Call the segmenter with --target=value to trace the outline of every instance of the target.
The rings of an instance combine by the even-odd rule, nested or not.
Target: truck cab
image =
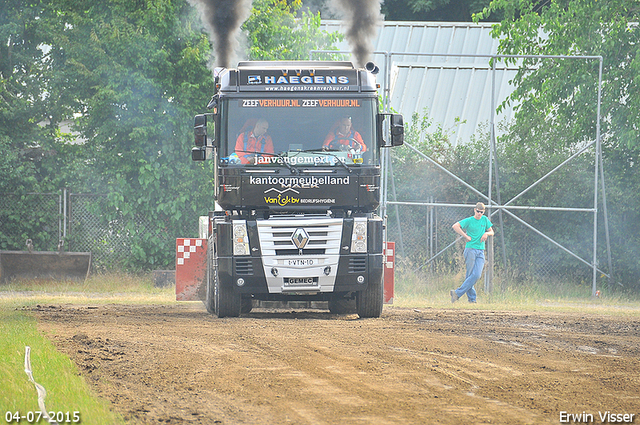
[[[376,213],[380,203],[381,149],[401,145],[403,141],[403,123],[401,115],[380,113],[375,75],[370,70],[355,68],[351,62],[241,62],[236,69],[221,69],[216,72],[216,92],[208,106],[213,112],[195,116],[195,147],[191,153],[194,161],[211,160],[215,162],[215,200],[220,209],[209,213],[207,268],[204,302],[208,310],[219,317],[236,316],[251,309],[252,300],[295,301],[329,301],[330,310],[337,312],[351,300],[355,300],[355,311],[362,317],[379,317],[382,311],[383,265],[383,219]]]

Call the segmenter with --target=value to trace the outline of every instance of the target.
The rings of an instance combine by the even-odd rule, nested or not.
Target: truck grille
[[[342,220],[325,217],[311,218],[288,217],[279,219],[261,220],[257,222],[258,229],[261,245],[262,254],[266,256],[282,255],[286,256],[303,255],[338,255],[340,250],[340,244],[342,232]],[[296,247],[293,240],[294,232],[299,228],[304,229],[308,239],[301,250]]]

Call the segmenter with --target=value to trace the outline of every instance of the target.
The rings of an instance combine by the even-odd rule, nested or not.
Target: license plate
[[[285,260],[287,261],[287,265],[292,266],[311,266],[317,263],[315,259],[288,259],[290,260]]]
[[[318,284],[318,278],[316,277],[312,277],[306,278],[284,278],[284,285],[287,286],[317,286]]]

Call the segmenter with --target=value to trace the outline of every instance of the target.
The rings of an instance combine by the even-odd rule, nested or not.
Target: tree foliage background
[[[623,288],[640,291],[640,262],[634,252],[640,241],[640,180],[637,168],[640,163],[640,97],[638,91],[640,80],[640,32],[638,26],[640,7],[637,1],[596,2],[585,0],[554,0],[546,2],[523,0],[495,0],[474,16],[476,21],[499,19],[492,32],[500,41],[499,53],[509,55],[568,55],[603,56],[602,122],[601,130],[613,269],[608,268],[604,229],[603,193],[599,192],[599,213],[598,256],[600,269],[613,273],[610,290]],[[514,82],[516,90],[508,101],[515,109],[515,120],[497,144],[502,202],[508,201],[596,138],[598,60],[546,59],[524,59]],[[478,139],[454,147],[449,141],[447,130],[426,119],[424,114],[409,118],[407,140],[432,159],[484,193],[488,193],[488,136],[480,134]],[[528,243],[530,231],[506,216],[504,235],[498,235],[495,246],[498,266],[502,265],[499,237],[505,236],[508,270],[514,277],[539,276],[536,272],[545,266],[534,259],[541,253],[549,265],[562,276],[572,276],[577,281],[592,283],[589,269],[534,235],[540,243]],[[533,189],[518,198],[518,205],[592,208],[595,149],[591,147]],[[404,200],[425,200],[432,196],[440,203],[474,203],[478,197],[405,148],[393,150],[397,194]],[[571,212],[520,211],[517,215],[590,263],[592,256],[593,214]],[[402,224],[424,230],[424,210],[412,216],[403,210]],[[410,259],[417,268],[428,259],[423,249],[412,251],[418,257]],[[403,232],[405,243],[413,236],[412,232]],[[599,275],[600,282],[609,285],[608,281]]]
[[[615,278],[626,286],[640,289],[640,262],[633,252],[640,242],[640,207],[637,193],[640,183],[637,167],[640,162],[640,34],[640,3],[632,0],[620,0],[605,2],[585,0],[553,0],[546,2],[523,0],[495,0],[474,19],[485,19],[498,11],[503,20],[494,26],[494,36],[500,38],[499,53],[510,55],[568,55],[601,56],[603,65],[602,84],[601,134]],[[516,108],[516,121],[503,141],[506,150],[503,156],[513,161],[510,168],[504,167],[501,171],[507,175],[507,183],[527,175],[535,175],[543,169],[540,164],[555,164],[596,137],[598,60],[532,59],[524,60],[514,83],[517,88],[509,100]],[[579,194],[593,192],[579,178],[578,168],[573,164],[543,192],[531,195],[530,202],[543,201],[548,205],[580,205]],[[589,234],[592,223],[562,217],[554,222],[545,224],[550,233],[563,237],[570,230]],[[587,253],[592,250],[586,241],[576,251]],[[592,155],[590,160],[578,158],[593,171],[594,164]],[[600,223],[604,219],[600,203]]]
[[[194,114],[202,112],[213,91],[212,73],[207,67],[213,51],[195,9],[185,0],[117,0],[95,1],[63,0],[0,0],[0,150],[0,193],[23,195],[32,192],[54,192],[64,187],[75,193],[88,192],[107,195],[107,202],[96,211],[105,227],[117,225],[117,231],[125,235],[130,253],[117,264],[102,265],[134,270],[171,267],[174,261],[175,237],[197,235],[197,216],[206,214],[213,206],[210,163],[196,164],[190,160]],[[319,32],[319,15],[307,13],[296,19],[300,1],[257,0],[246,25],[248,54],[253,58],[305,58],[309,48],[328,48],[337,36]],[[26,209],[2,221],[0,249],[23,249],[25,238],[40,225]],[[75,134],[62,134],[60,123],[70,122]]]
[[[328,33],[320,29],[321,21],[321,16],[319,12],[314,13],[303,9],[302,0],[254,0],[251,14],[242,27],[248,36],[248,57],[252,60],[308,60],[310,50],[336,50],[334,44],[342,40],[343,36],[338,33]]]
[[[120,263],[105,266],[139,269],[172,267],[175,237],[196,234],[196,217],[212,208],[210,163],[196,164],[190,160],[193,115],[202,112],[213,91],[211,73],[207,67],[213,51],[194,8],[185,0],[0,0],[0,193],[16,195],[22,208],[0,223],[0,249],[23,249],[26,227],[41,228],[24,197],[29,192],[55,192],[64,186],[72,191],[107,194],[98,212],[104,223],[115,224],[127,235],[130,255]],[[603,59],[602,135],[616,279],[637,289],[640,281],[640,262],[634,254],[640,242],[639,155],[640,100],[639,17],[638,1],[553,0],[542,3],[530,0],[462,1],[387,0],[381,3],[387,19],[420,19],[422,13],[433,13],[428,19],[468,20],[468,14],[476,11],[475,20],[498,20],[493,33],[501,39],[500,54],[601,55]],[[499,157],[504,197],[517,192],[524,182],[544,172],[549,163],[560,161],[595,136],[595,89],[598,65],[592,61],[526,61],[515,81],[518,87],[510,101],[517,105],[516,124],[500,143]],[[306,59],[309,48],[328,49],[339,36],[320,32],[318,10],[325,10],[324,0],[255,0],[250,18],[244,24],[246,56],[253,59]],[[586,156],[521,201],[527,204],[579,205],[578,195],[589,190],[583,170],[594,166]],[[448,145],[440,128],[420,146],[469,182],[477,178],[486,150],[477,143],[455,148]],[[528,218],[562,240],[570,232],[590,233],[589,222],[571,217],[542,221],[534,215]],[[395,170],[414,184],[401,188],[415,194],[429,194],[415,184],[423,166],[407,160]],[[442,181],[439,191],[462,201],[463,191]],[[414,117],[414,128],[433,132],[433,125]],[[71,122],[74,134],[63,134],[60,123]],[[589,250],[585,242],[575,249]]]

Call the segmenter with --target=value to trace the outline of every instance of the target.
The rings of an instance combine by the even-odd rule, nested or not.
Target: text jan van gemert
[[[637,415],[636,414],[622,413],[616,413],[608,411],[602,412],[599,411],[596,415],[584,412],[578,413],[571,413],[564,411],[560,411],[560,423],[595,423],[599,419],[600,423],[604,424],[611,423],[609,424],[620,423],[634,423],[634,420]]]

